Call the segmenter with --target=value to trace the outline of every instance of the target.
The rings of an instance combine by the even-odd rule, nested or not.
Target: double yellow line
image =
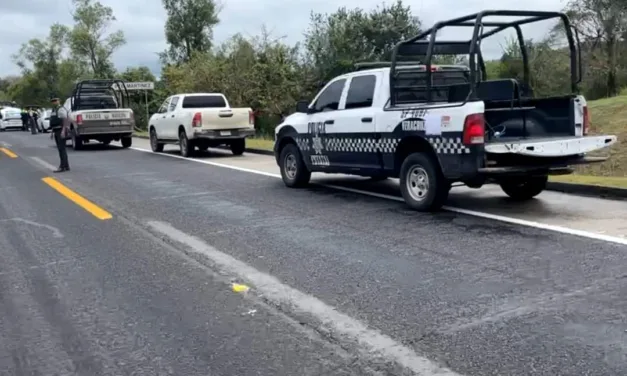
[[[41,180],[62,195],[91,214],[95,217],[101,220],[107,220],[112,218],[111,214],[105,210],[88,200],[72,190],[57,180],[51,177],[46,177]],[[17,154],[6,148],[0,146],[0,151],[10,158],[18,158]]]

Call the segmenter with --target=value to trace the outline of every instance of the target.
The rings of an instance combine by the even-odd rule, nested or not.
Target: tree
[[[166,40],[169,45],[169,50],[161,55],[163,60],[177,62],[190,61],[193,53],[198,52],[205,53],[210,51],[212,45],[213,29],[219,22],[218,14],[219,12],[219,7],[214,0],[163,0],[163,4],[168,16],[165,26],[165,32]]]
[[[619,45],[623,37],[627,32],[627,3],[623,0],[571,0],[566,7],[572,22],[585,41],[590,42],[592,51],[599,47],[603,48],[601,58],[605,60],[602,68],[606,73],[606,88],[608,97],[618,95],[619,89],[617,78],[618,59],[620,54]],[[596,54],[591,54],[592,59],[600,62]]]
[[[404,6],[402,0],[398,0],[391,5],[384,5],[368,13],[360,9],[347,10],[344,6],[331,15],[311,13],[310,26],[305,35],[305,42],[306,58],[317,80],[325,81],[352,69],[355,62],[362,61],[377,61],[390,59],[393,48],[397,43],[419,33],[421,24],[418,18],[413,16],[409,7]]]
[[[37,92],[43,92],[39,95],[49,95],[54,92],[58,91],[59,87],[58,69],[64,57],[64,52],[66,45],[66,40],[69,30],[66,26],[56,23],[51,26],[48,37],[42,40],[38,39],[32,39],[22,45],[18,53],[13,56],[13,60],[28,78],[23,84],[27,82],[36,83],[37,88]],[[43,91],[49,92],[44,94]],[[28,91],[25,87],[24,90]]]
[[[113,77],[115,70],[111,58],[112,54],[125,43],[124,33],[120,30],[110,33],[108,31],[112,23],[116,20],[111,7],[103,6],[99,1],[89,0],[72,0],[75,7],[73,18],[76,23],[69,34],[70,47],[75,57],[88,64],[94,76],[101,78],[109,78]]]

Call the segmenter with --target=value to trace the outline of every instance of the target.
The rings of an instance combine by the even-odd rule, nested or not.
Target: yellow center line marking
[[[97,218],[101,220],[107,220],[112,218],[111,214],[78,194],[67,187],[57,180],[51,177],[46,177],[41,180],[54,189],[62,195],[82,208]]]
[[[17,158],[18,156],[10,150],[3,147],[0,147],[0,151],[7,155],[8,157],[13,158]]]

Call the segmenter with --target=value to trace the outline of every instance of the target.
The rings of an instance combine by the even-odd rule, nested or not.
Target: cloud
[[[382,0],[342,0],[334,2],[319,0],[302,0],[290,2],[275,0],[224,0],[219,24],[214,31],[214,40],[219,43],[237,32],[250,36],[258,34],[264,24],[277,37],[285,37],[285,42],[294,43],[301,41],[309,23],[310,12],[332,13],[339,7],[372,9],[381,4]],[[160,0],[131,1],[127,0],[100,0],[104,4],[112,7],[118,20],[112,25],[112,30],[122,29],[128,42],[114,54],[113,60],[118,70],[129,66],[146,65],[157,74],[159,69],[157,54],[166,48],[163,26],[167,18]],[[11,55],[17,52],[21,44],[33,38],[44,38],[48,33],[50,25],[56,22],[71,25],[71,2],[67,0],[8,0],[0,3],[0,76],[20,73],[11,59]],[[405,1],[412,6],[412,11],[428,26],[439,20],[465,15],[484,9],[507,9],[560,10],[564,5],[562,0],[527,0],[523,9],[517,0],[437,0]],[[500,53],[504,37],[482,45],[484,54],[494,57]],[[471,33],[469,29],[443,32],[442,37],[447,39],[466,38]],[[538,38],[548,29],[549,25],[524,29],[526,37]]]

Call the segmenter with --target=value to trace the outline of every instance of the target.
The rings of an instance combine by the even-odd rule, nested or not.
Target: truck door
[[[166,131],[167,137],[173,139],[178,139],[178,129],[181,121],[175,117],[175,112],[179,98],[178,96],[173,96],[170,101],[165,113],[164,116],[166,117],[160,120],[163,122],[162,126]]]
[[[310,162],[313,170],[323,170],[330,165],[330,158],[327,146],[329,139],[336,132],[335,127],[336,118],[339,112],[338,110],[344,90],[346,79],[342,78],[331,82],[321,91],[312,106],[315,112],[308,117],[307,131],[311,147],[307,158]]]
[[[167,133],[165,126],[165,117],[169,103],[171,98],[169,97],[164,101],[155,114],[153,114],[150,121],[152,126],[154,127],[157,134],[160,139],[167,139],[171,138]]]
[[[366,73],[352,76],[347,83],[348,87],[345,100],[340,103],[340,109],[334,117],[334,132],[327,141],[327,147],[333,167],[364,170],[377,169],[381,168],[378,156],[378,137],[375,131],[375,110],[372,106],[377,84],[380,80],[381,73]]]

